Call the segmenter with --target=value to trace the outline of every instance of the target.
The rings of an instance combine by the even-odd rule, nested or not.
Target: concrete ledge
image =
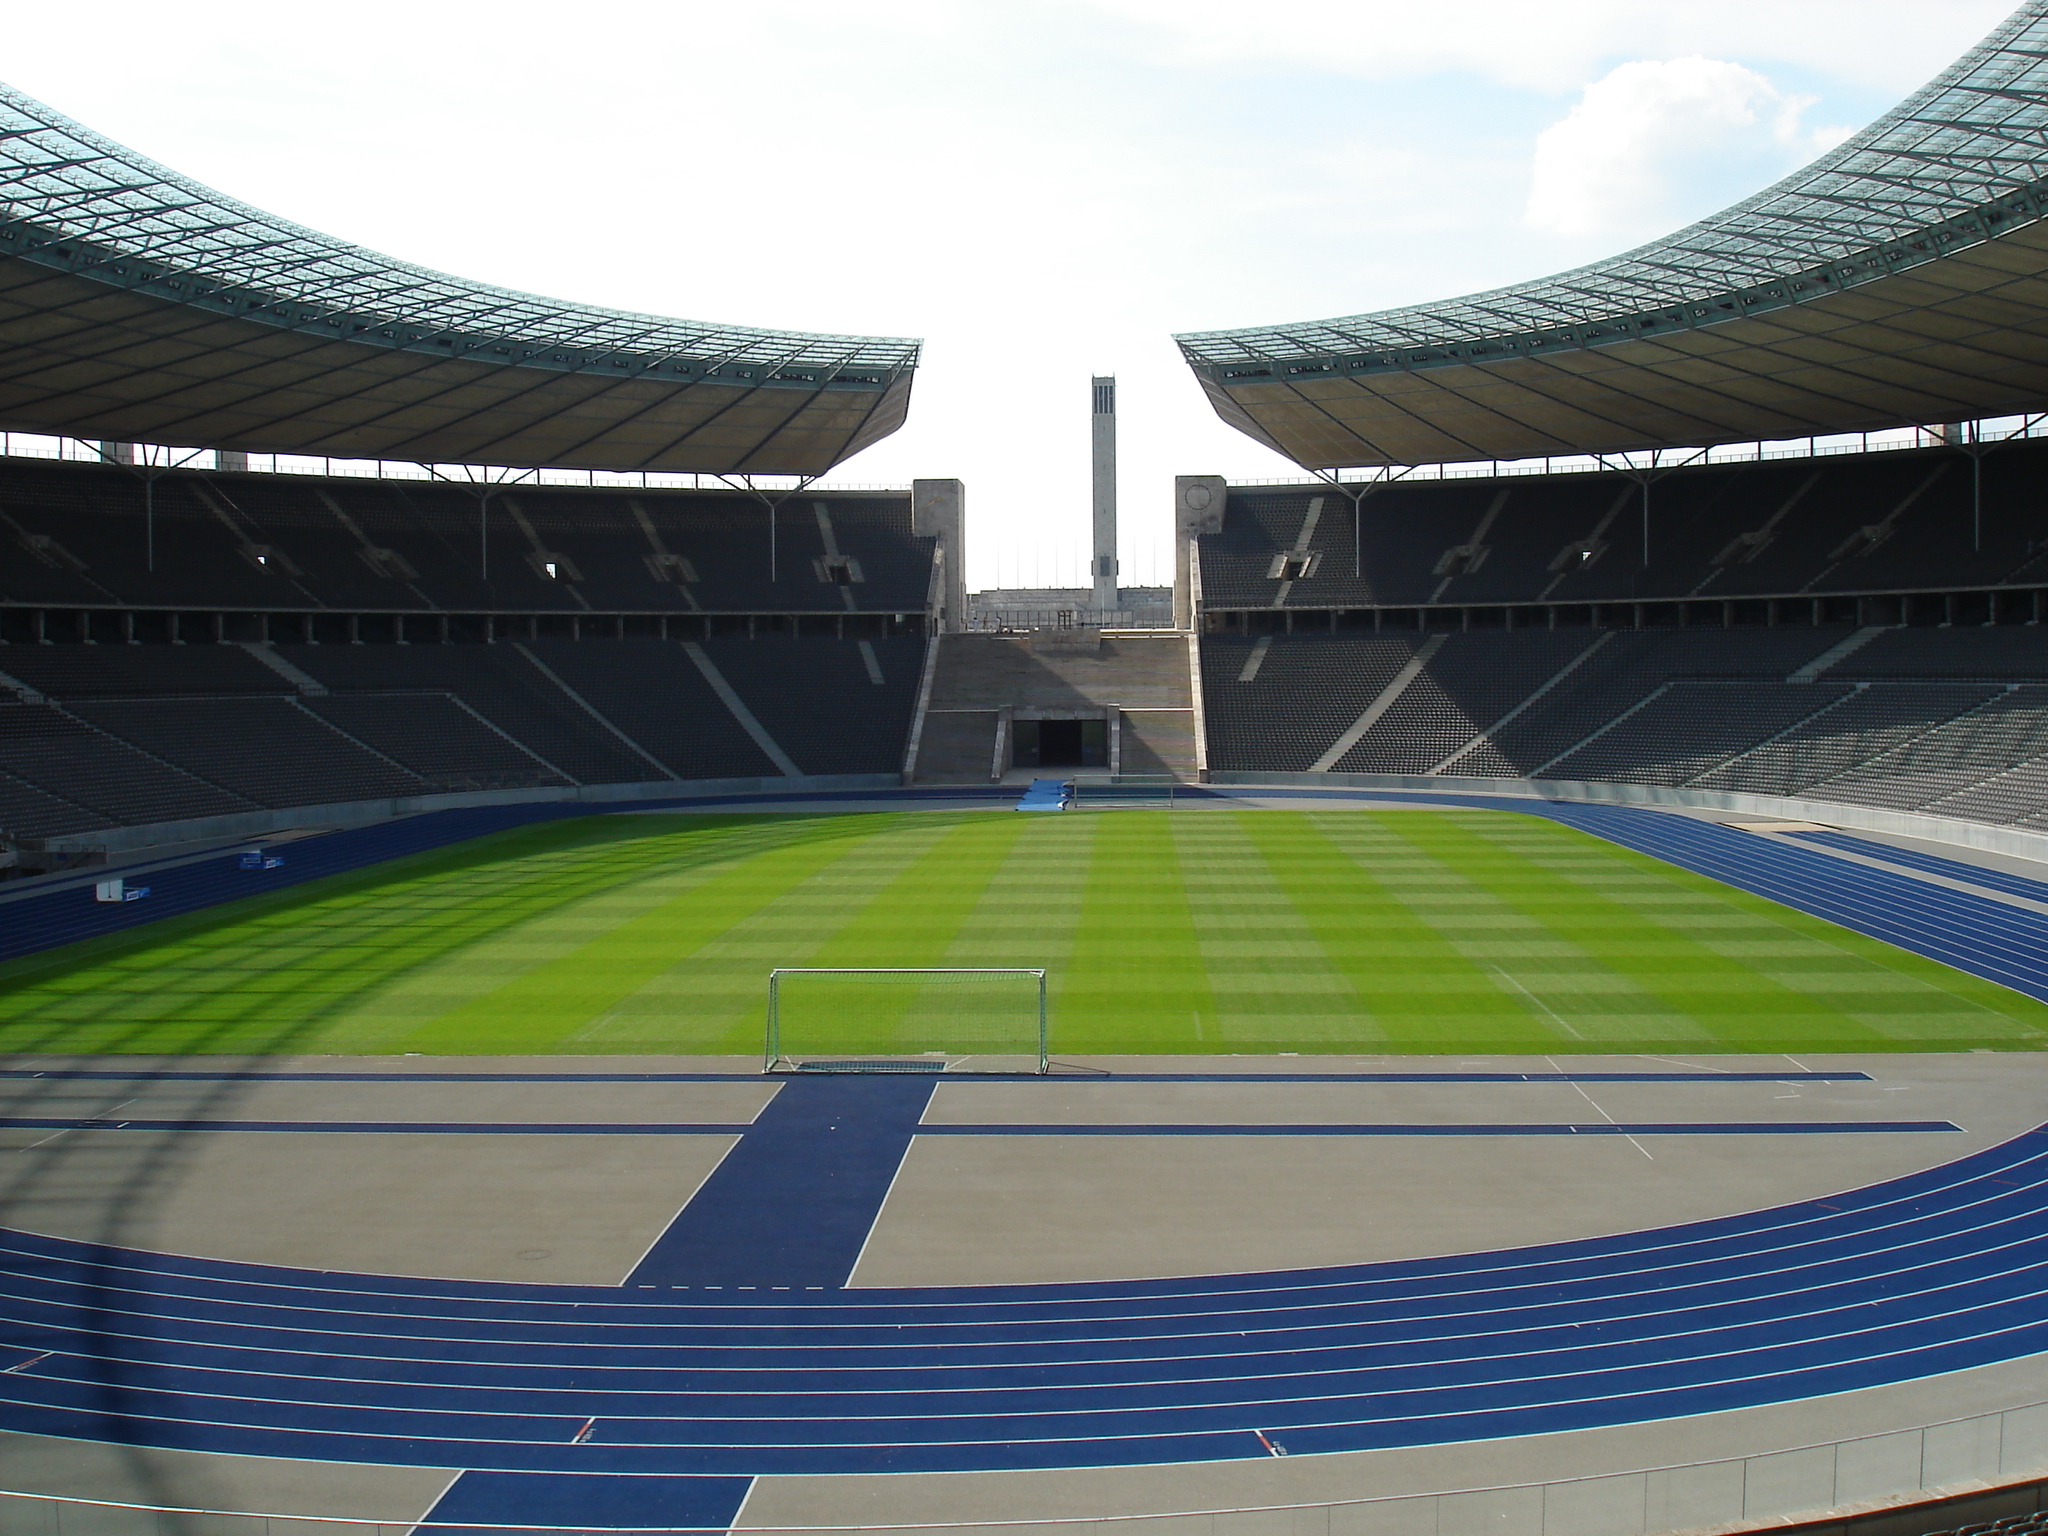
[[[1951,818],[1813,800],[1621,783],[1353,773],[1244,773],[1212,770],[1208,781],[1218,786],[1406,790],[1733,812],[1821,822],[1846,829],[1888,833],[2048,862],[2048,834]]]
[[[701,780],[665,780],[628,783],[461,792],[324,804],[237,813],[55,836],[27,843],[45,852],[126,852],[168,845],[256,838],[298,828],[359,825],[432,811],[467,807],[564,802],[601,804],[753,794],[897,788],[901,779],[894,773]]]
[[[2041,1507],[2048,1468],[2048,1405],[2032,1404],[1910,1428],[1689,1463],[1670,1463],[1540,1481],[1458,1486],[1438,1491],[1290,1503],[1247,1502],[1238,1508],[1200,1507],[1200,1501],[1159,1514],[1024,1516],[999,1521],[891,1521],[862,1525],[776,1523],[778,1478],[764,1479],[743,1512],[734,1536],[849,1536],[856,1530],[887,1530],[908,1536],[1173,1536],[1425,1536],[1737,1536],[1768,1531],[1798,1531],[1810,1536],[1908,1536]],[[830,1479],[835,1489],[852,1493],[861,1478]],[[1192,1481],[1212,1463],[1188,1466]],[[1356,1457],[1361,1473],[1375,1452]]]

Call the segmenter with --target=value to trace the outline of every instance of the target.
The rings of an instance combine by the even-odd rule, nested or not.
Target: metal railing
[[[1331,472],[1342,484],[1400,483],[1670,469],[1694,466],[1719,466],[1946,447],[1990,448],[2008,442],[2048,437],[2048,415],[1994,418],[1957,424],[1955,428],[1923,426],[1860,433],[1698,447],[1683,446],[1600,455],[1580,455],[1521,460],[1362,468],[1364,479],[1346,479],[1343,468]],[[1329,487],[1329,477],[1231,478],[1232,487]]]
[[[428,464],[408,461],[362,460],[307,455],[247,454],[232,466],[237,470],[291,476],[369,479],[466,486],[490,485],[603,489],[734,491],[736,483],[710,474],[522,468],[494,466]],[[0,457],[101,464],[144,471],[183,468],[215,470],[221,467],[216,451],[130,444],[133,460],[108,458],[98,442],[30,433],[0,432]],[[800,476],[753,475],[747,481],[765,491],[806,489],[815,492],[910,494],[909,484],[818,482],[806,487]]]

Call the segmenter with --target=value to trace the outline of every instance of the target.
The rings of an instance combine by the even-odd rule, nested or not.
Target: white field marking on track
[[[856,1288],[855,1278],[882,1224],[917,1140],[919,1131],[929,1123],[926,1118],[930,1112],[932,1100],[928,1099],[903,1149],[882,1200],[876,1207],[867,1231],[842,1284],[843,1289],[851,1290]]]
[[[646,1260],[690,1203],[717,1172],[723,1162],[742,1141],[742,1135],[730,1137],[730,1144],[673,1214],[648,1241],[639,1254],[621,1274],[617,1287],[623,1291],[630,1276]],[[766,1103],[756,1112],[756,1120],[767,1107]],[[642,1285],[634,1289],[648,1289],[659,1288],[652,1285]],[[775,1092],[779,1094],[782,1084],[773,1084]],[[771,1094],[770,1103],[775,1095]]]
[[[1639,1058],[1683,1067],[1692,1070],[1726,1074],[1732,1070],[1704,1064],[1687,1062],[1680,1059],[1644,1055]]]
[[[103,1124],[95,1124],[67,1127],[54,1132],[50,1135],[17,1150],[32,1150],[75,1130],[108,1128]],[[96,1122],[104,1122],[117,1110],[137,1101],[142,1096],[138,1095],[120,1102],[101,1114],[91,1118]],[[124,1127],[113,1127],[119,1129]]]
[[[1489,966],[1496,976],[1505,981],[1573,1038],[1582,1040],[1586,1038],[1539,998],[1532,993],[1511,975],[1498,967]]]
[[[1618,1124],[1613,1118],[1593,1097],[1581,1081],[1572,1080],[1571,1085],[1589,1105],[1609,1124],[1618,1128]],[[1631,1135],[1622,1132],[1625,1139],[1649,1160],[1656,1160],[1644,1145]],[[1555,1072],[1565,1076],[1564,1069],[1555,1061],[1554,1057],[1546,1056],[1545,1060]]]

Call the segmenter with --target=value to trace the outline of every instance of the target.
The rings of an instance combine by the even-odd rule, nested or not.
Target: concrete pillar
[[[1119,607],[1117,551],[1116,415],[1115,376],[1093,376],[1092,381],[1091,451],[1093,560],[1091,565],[1092,605],[1100,612]]]
[[[1198,626],[1199,593],[1195,565],[1195,540],[1200,536],[1221,532],[1228,487],[1222,476],[1196,475],[1175,478],[1175,540],[1174,625],[1181,630],[1192,630]]]
[[[912,487],[912,535],[936,538],[939,567],[939,586],[934,598],[938,610],[933,616],[939,633],[957,633],[965,628],[967,615],[964,527],[964,484],[958,479],[916,479]]]

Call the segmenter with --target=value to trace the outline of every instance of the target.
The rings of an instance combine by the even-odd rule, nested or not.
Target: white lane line
[[[1904,876],[1924,884],[1953,890],[2042,915],[2048,915],[2048,904],[2000,889],[1885,859],[1879,856],[1798,838],[1795,845],[1840,860]]]

